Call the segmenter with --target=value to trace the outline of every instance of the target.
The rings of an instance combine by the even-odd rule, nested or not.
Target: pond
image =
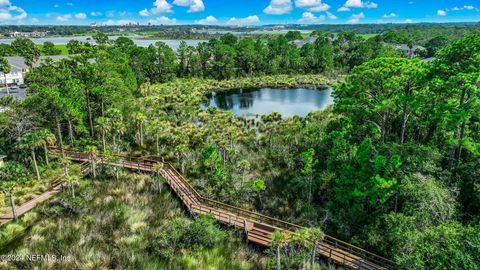
[[[230,111],[239,116],[250,118],[260,115],[267,115],[276,112],[280,113],[283,118],[288,118],[296,115],[301,116],[305,116],[312,111],[323,110],[334,103],[332,94],[333,90],[330,88],[319,89],[315,88],[262,88],[258,89],[240,89],[224,92],[207,94],[207,101],[203,104],[202,108],[213,107],[223,110]]]

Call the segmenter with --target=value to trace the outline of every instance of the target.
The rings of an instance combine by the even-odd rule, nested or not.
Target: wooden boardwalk
[[[53,182],[50,188],[41,194],[34,198],[17,207],[16,208],[17,217],[20,217],[37,206],[39,204],[49,199],[57,194],[61,190],[63,185],[65,184],[63,175],[56,178]],[[13,220],[13,214],[11,210],[0,217],[0,226]],[[86,176],[89,172],[89,168],[82,164],[82,174]]]
[[[261,245],[269,247],[272,243],[271,239],[273,232],[277,231],[294,233],[298,229],[304,228],[303,227],[254,212],[229,205],[202,197],[176,169],[170,163],[143,158],[136,158],[125,156],[118,156],[115,162],[108,161],[100,155],[97,158],[97,163],[150,173],[159,173],[164,177],[171,188],[178,196],[190,211],[195,214],[211,214],[220,222],[246,231],[248,240]],[[392,261],[327,235],[326,234],[324,240],[318,244],[317,248],[320,255],[331,260],[337,264],[353,269],[379,270],[382,269],[394,269],[395,265]],[[65,152],[69,159],[80,162],[88,162],[91,158],[85,153],[67,150]]]

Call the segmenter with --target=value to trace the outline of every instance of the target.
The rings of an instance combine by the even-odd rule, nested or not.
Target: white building
[[[8,85],[17,85],[24,84],[24,80],[26,72],[28,72],[29,67],[25,63],[24,58],[19,56],[13,56],[11,57],[5,57],[9,63],[11,67],[11,72],[6,74],[6,80]],[[41,57],[33,66],[39,66],[43,59],[47,58],[51,58],[54,62],[69,57],[69,55],[59,55],[55,56]],[[5,75],[0,72],[0,84],[3,85],[5,84]]]
[[[14,32],[10,32],[8,35],[8,36],[13,37],[28,37],[26,38],[35,37],[44,37],[48,35],[48,32],[40,32],[36,31],[32,32],[20,32],[16,31]]]
[[[5,85],[5,78],[8,85],[16,85],[23,84],[24,82],[24,75],[27,71],[28,68],[25,63],[23,57],[13,56],[15,57],[6,57],[6,58],[10,65],[11,69],[10,73],[4,74],[0,72],[0,84]]]
[[[19,85],[24,83],[24,77],[23,72],[15,70],[10,71],[12,72],[6,74],[6,76],[2,73],[0,71],[0,85],[5,85],[5,79],[7,83],[9,85]]]

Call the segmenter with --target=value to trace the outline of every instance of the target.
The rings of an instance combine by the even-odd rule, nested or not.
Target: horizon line
[[[133,23],[138,23],[138,25],[134,24],[132,26],[142,26],[151,27],[166,26],[170,27],[179,26],[191,26],[210,27],[214,26],[227,27],[235,27],[252,28],[257,27],[280,26],[300,26],[304,27],[313,26],[326,26],[349,25],[353,26],[366,25],[415,25],[424,24],[480,24],[480,21],[468,21],[436,22],[430,22],[426,21],[422,22],[382,22],[360,23],[355,24],[349,23],[330,23],[314,24],[292,23],[272,23],[268,24],[248,25],[238,25],[216,24],[198,24],[194,23],[176,24],[154,24],[150,25],[143,23],[135,21],[130,22]],[[130,26],[129,24],[105,24],[93,22],[93,23],[83,24],[0,24],[0,28],[5,27],[36,27],[49,26],[88,27],[92,27],[93,24],[97,27],[111,27]]]

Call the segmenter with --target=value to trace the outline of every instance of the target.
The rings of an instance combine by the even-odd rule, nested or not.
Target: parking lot
[[[26,88],[21,88],[18,87],[14,88],[10,88],[8,91],[9,93],[15,97],[20,99],[24,99],[26,96]],[[0,88],[0,98],[6,95],[7,95],[7,88]]]

